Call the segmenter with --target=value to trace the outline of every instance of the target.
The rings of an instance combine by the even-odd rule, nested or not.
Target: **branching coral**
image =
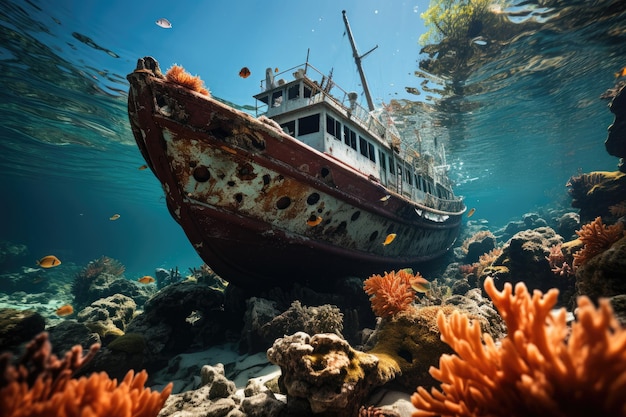
[[[398,313],[407,309],[412,303],[415,298],[416,292],[415,288],[419,288],[428,283],[419,273],[414,275],[406,270],[401,270],[397,272],[393,271],[382,275],[373,275],[364,282],[364,291],[369,295],[373,310],[376,315],[380,317],[391,317]]]
[[[455,355],[442,355],[438,369],[431,368],[430,373],[441,383],[441,391],[433,388],[430,393],[421,386],[412,397],[412,403],[419,409],[412,416],[553,416],[562,417],[598,415],[626,416],[626,330],[620,327],[607,300],[601,300],[597,309],[587,297],[578,298],[577,321],[568,330],[565,309],[552,313],[559,292],[555,288],[544,295],[536,290],[531,296],[523,283],[517,283],[514,295],[509,282],[500,293],[490,277],[485,282],[485,288],[507,325],[508,334],[498,346],[488,334],[481,334],[479,325],[458,312],[454,312],[448,321],[442,313],[437,319],[443,340],[453,348]]]
[[[564,277],[568,277],[574,274],[573,268],[567,261],[562,249],[562,244],[559,243],[549,248],[550,251],[546,259],[548,262],[552,272],[556,275]]]
[[[205,88],[204,83],[198,76],[194,76],[186,72],[182,66],[174,65],[166,72],[166,79],[171,82],[182,86],[189,89],[197,92],[204,95],[210,96],[209,91]]]
[[[597,217],[595,220],[588,224],[582,226],[581,230],[576,231],[580,240],[584,243],[584,247],[573,255],[574,259],[573,264],[575,268],[582,265],[592,258],[608,249],[614,243],[624,236],[623,223],[617,223],[606,227],[602,222],[601,217]]]
[[[116,380],[111,380],[105,372],[92,374],[90,377],[72,378],[74,372],[95,355],[100,345],[94,345],[86,356],[82,357],[82,347],[76,346],[60,361],[52,352],[47,333],[42,333],[28,344],[24,356],[16,365],[12,365],[10,354],[5,354],[0,357],[0,408],[2,416],[12,417],[33,416],[50,417],[93,416],[148,417],[157,415],[171,391],[171,383],[160,393],[143,388],[148,376],[144,370],[136,375],[131,370],[119,385]]]

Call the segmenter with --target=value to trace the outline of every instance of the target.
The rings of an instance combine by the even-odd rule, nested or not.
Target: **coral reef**
[[[201,80],[199,76],[194,76],[186,72],[182,66],[174,65],[165,73],[167,81],[177,84],[191,90],[207,96],[211,96],[209,90],[204,86],[204,82]]]
[[[248,308],[245,315],[242,335],[249,353],[264,350],[272,346],[273,342],[286,334],[291,334],[301,331],[309,334],[328,333],[334,333],[342,337],[343,323],[343,313],[335,306],[327,304],[319,306],[304,306],[298,301],[294,301],[286,311],[280,314],[274,307],[274,303],[265,299],[253,297],[247,301]]]
[[[379,317],[391,317],[407,309],[413,303],[416,294],[415,285],[423,284],[428,282],[418,273],[415,276],[406,270],[401,270],[397,272],[393,271],[385,274],[383,276],[376,274],[364,281],[364,290],[369,295],[374,313]]]
[[[90,290],[96,279],[103,274],[107,274],[113,277],[121,277],[125,271],[125,267],[117,260],[104,256],[100,258],[90,261],[75,277],[72,283],[72,293],[74,297],[74,301],[75,307],[82,307],[87,305],[91,302],[100,297],[94,298],[90,295]]]
[[[537,291],[531,296],[523,283],[516,284],[514,294],[511,284],[507,283],[502,291],[497,290],[492,279],[486,279],[485,289],[507,324],[508,334],[498,346],[490,335],[482,334],[478,325],[470,322],[467,316],[455,311],[448,320],[442,312],[438,317],[438,324],[444,341],[452,347],[456,354],[441,356],[439,368],[431,369],[431,375],[441,382],[441,390],[433,388],[430,392],[420,386],[411,401],[419,409],[412,416],[551,416],[564,417],[598,415],[626,416],[626,377],[626,330],[620,327],[607,300],[601,300],[598,309],[586,296],[578,299],[577,321],[568,329],[565,308],[553,313],[559,290],[550,290],[545,295]]]
[[[602,217],[597,217],[594,221],[588,224],[583,225],[581,229],[576,232],[580,239],[584,245],[582,249],[573,255],[574,259],[573,264],[575,268],[581,266],[600,253],[608,249],[614,243],[625,236],[623,223],[617,223],[613,225],[605,226],[602,221]]]
[[[11,308],[0,308],[0,352],[11,350],[15,348],[22,343],[30,340],[37,334],[44,330],[45,326],[45,319],[38,313],[32,310],[19,310]]]
[[[119,384],[104,373],[93,374],[89,377],[71,378],[74,372],[93,357],[99,346],[94,344],[86,356],[82,357],[82,347],[76,346],[61,360],[51,353],[52,349],[46,333],[41,333],[27,345],[25,354],[16,365],[11,364],[11,356],[5,354],[0,357],[0,408],[3,416],[11,417],[26,416],[57,416],[66,417],[88,415],[94,416],[147,417],[157,415],[171,391],[171,384],[159,393],[143,387],[148,377],[144,370],[136,375],[131,370]]]
[[[580,209],[580,219],[583,224],[591,221],[598,216],[613,221],[618,220],[611,214],[610,207],[618,204],[622,202],[626,193],[626,174],[622,172],[618,171],[609,172],[605,171],[597,171],[586,174],[586,173],[571,177],[566,185],[570,188],[568,191],[572,199],[571,206]]]
[[[594,301],[601,297],[610,297],[622,294],[626,294],[626,237],[623,237],[601,253],[595,256],[576,269],[576,289],[578,295],[584,295],[589,297]]]
[[[464,263],[470,264],[478,261],[480,256],[492,250],[496,247],[496,239],[492,232],[485,230],[481,230],[464,240],[461,246],[461,250],[465,255]]]

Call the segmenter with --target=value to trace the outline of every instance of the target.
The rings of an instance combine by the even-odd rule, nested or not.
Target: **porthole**
[[[241,203],[243,199],[243,195],[242,193],[238,193],[234,195],[235,200],[238,204],[242,204]]]
[[[282,196],[284,197],[279,198],[276,203],[276,207],[280,210],[283,210],[289,207],[291,203],[291,201],[290,197],[286,196]]]
[[[360,216],[360,211],[357,211],[352,214],[351,219],[352,221],[356,221]]]
[[[378,231],[373,231],[375,232],[372,232],[369,238],[370,243],[371,242],[376,240],[378,236]]]
[[[271,179],[270,175],[266,174],[262,176],[263,183],[264,185],[268,185],[270,183],[270,179]]]
[[[313,193],[309,195],[307,199],[307,203],[308,205],[312,205],[316,204],[319,200],[320,199],[320,195],[317,193]]]
[[[330,174],[330,170],[328,168],[324,167],[320,170],[320,173],[322,178],[325,178]]]
[[[205,182],[209,180],[211,176],[209,171],[207,167],[201,165],[193,169],[193,173],[192,174],[195,180],[199,182]]]

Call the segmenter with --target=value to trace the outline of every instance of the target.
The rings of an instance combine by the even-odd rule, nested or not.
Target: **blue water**
[[[126,118],[126,74],[134,68],[136,59],[155,49],[155,40],[145,37],[143,45],[131,45],[119,34],[102,35],[87,16],[77,16],[64,5],[49,11],[46,2],[3,1],[0,10],[0,191],[1,198],[0,239],[28,245],[31,261],[52,253],[66,262],[82,264],[104,255],[120,260],[126,267],[128,277],[151,274],[156,267],[188,269],[203,263],[166,209],[160,185],[149,170],[137,170],[144,163],[136,146]],[[438,108],[431,100],[432,111],[421,119],[435,126],[428,131],[445,143],[451,178],[457,183],[456,192],[466,197],[467,206],[477,208],[473,219],[485,219],[493,229],[542,207],[568,207],[566,183],[569,177],[583,171],[616,169],[617,159],[606,154],[603,143],[612,116],[599,96],[614,84],[614,73],[626,64],[624,15],[609,21],[591,20],[566,28],[552,27],[529,34],[505,47],[501,55],[475,72],[465,86],[475,92],[457,100],[454,110]],[[121,216],[117,221],[108,220],[115,213]],[[98,16],[102,19],[116,19],[112,16]]]

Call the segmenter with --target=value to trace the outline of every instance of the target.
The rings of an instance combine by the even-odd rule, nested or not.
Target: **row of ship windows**
[[[341,126],[341,122],[326,114],[326,132],[338,141],[342,141],[356,151],[365,157],[369,158],[372,162],[376,163],[377,159],[374,145],[345,125]],[[378,159],[383,170],[393,175],[399,174],[409,185],[415,185],[419,189],[442,198],[449,198],[449,192],[441,187],[434,187],[433,182],[417,174],[413,174],[412,170],[408,168],[403,169],[401,164],[395,165],[392,161],[392,157],[388,155],[381,150],[378,150]],[[291,121],[281,124],[284,131],[290,135],[296,137],[319,132],[320,128],[320,114],[307,116],[297,119],[297,135],[296,132],[296,120]]]

